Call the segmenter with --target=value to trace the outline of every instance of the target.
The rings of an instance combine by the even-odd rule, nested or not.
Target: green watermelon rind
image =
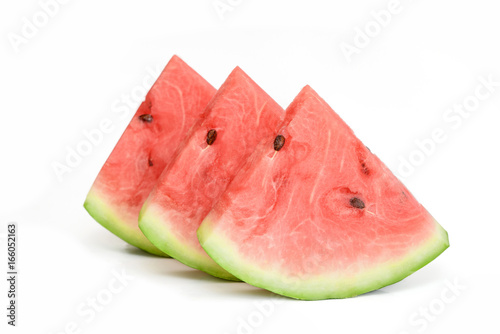
[[[376,266],[355,277],[328,277],[324,275],[305,279],[292,279],[284,277],[271,268],[263,269],[251,264],[246,260],[238,256],[237,246],[213,227],[213,222],[207,217],[203,222],[197,232],[200,243],[209,256],[222,267],[235,276],[252,285],[292,298],[304,300],[316,300],[352,297],[390,285],[400,281],[426,265],[433,260],[449,247],[448,233],[436,222],[436,230],[429,238],[404,258]],[[336,281],[336,288],[332,285]]]
[[[141,233],[137,229],[123,223],[125,220],[121,218],[119,214],[113,209],[111,205],[108,205],[105,196],[98,194],[95,190],[91,190],[88,195],[84,203],[84,207],[89,214],[100,224],[114,234],[126,242],[151,254],[164,257],[169,257],[168,255],[162,252],[156,247]]]
[[[182,263],[188,266],[205,272],[213,276],[227,280],[236,281],[241,281],[218,265],[218,264],[205,254],[201,254],[197,251],[193,249],[176,237],[174,231],[170,229],[168,221],[160,211],[156,209],[154,205],[149,205],[146,201],[139,215],[139,227],[143,233],[151,243],[163,252]]]

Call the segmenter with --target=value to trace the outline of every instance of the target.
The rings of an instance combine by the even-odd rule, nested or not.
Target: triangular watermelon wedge
[[[352,297],[399,281],[433,260],[449,246],[447,233],[380,160],[361,142],[341,119],[310,87],[306,86],[289,106],[283,127],[256,150],[249,162],[243,167],[198,229],[199,241],[208,254],[222,267],[245,282],[293,298],[309,300]]]
[[[196,231],[204,218],[237,172],[243,165],[260,141],[274,133],[283,120],[284,110],[245,73],[238,67],[233,70],[209,104],[202,122],[192,133],[188,141],[172,163],[164,171],[140,212],[139,226],[149,240],[158,248],[186,265],[199,269],[217,277],[233,280],[238,280],[216,264],[201,247],[196,236]]]
[[[145,100],[140,106],[98,175],[86,199],[84,206],[92,217],[110,231],[127,242],[150,253],[163,256],[167,256],[148,241],[138,227],[138,218],[140,209],[167,163],[172,159],[179,145],[185,138],[189,129],[200,119],[206,106],[216,91],[213,87],[177,56],[173,56],[148,93]]]

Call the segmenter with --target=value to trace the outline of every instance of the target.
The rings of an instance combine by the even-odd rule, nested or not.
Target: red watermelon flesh
[[[152,254],[167,256],[149,242],[138,227],[139,211],[161,173],[171,159],[189,130],[200,118],[206,106],[216,91],[213,87],[177,56],[173,56],[146,96],[145,100],[140,106],[98,175],[86,199],[84,206],[93,218],[109,230],[127,242]]]
[[[225,279],[236,279],[216,264],[201,247],[196,236],[196,231],[203,219],[226,188],[229,183],[261,140],[273,134],[283,119],[284,110],[275,102],[249,77],[239,68],[235,68],[207,107],[206,116],[201,124],[192,134],[189,140],[169,167],[164,171],[141,211],[139,225],[146,236],[159,249],[187,265]]]
[[[430,262],[449,246],[447,233],[391,172],[354,134],[342,119],[307,85],[288,108],[283,127],[259,147],[234,179],[198,229],[199,241],[208,254],[222,267],[243,281],[289,297],[308,300],[352,297],[399,281]],[[284,136],[284,145],[279,149],[281,139],[278,135]]]

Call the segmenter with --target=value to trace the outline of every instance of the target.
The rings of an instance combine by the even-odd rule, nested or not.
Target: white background
[[[214,7],[215,0],[181,1],[150,0],[66,1],[45,23],[38,0],[0,2],[0,111],[0,216],[2,239],[0,261],[6,262],[5,234],[7,222],[19,223],[19,292],[18,327],[8,333],[63,333],[75,323],[80,333],[390,333],[498,333],[499,289],[500,273],[498,263],[500,229],[499,204],[500,85],[461,121],[446,121],[447,110],[466,101],[472,103],[481,77],[500,82],[499,4],[491,0],[457,1],[401,0],[398,13],[392,15],[389,23],[378,32],[371,12],[387,9],[389,1],[307,1],[221,0],[232,8],[220,16]],[[140,101],[136,100],[123,119],[112,106],[123,103],[123,93],[141,95],[141,83],[154,70],[157,74],[174,53],[180,56],[217,88],[235,65],[239,65],[285,108],[304,85],[309,84],[345,119],[357,134],[403,181],[449,233],[451,246],[435,261],[400,283],[356,298],[310,302],[272,299],[271,294],[243,283],[233,283],[215,279],[172,260],[152,257],[127,245],[92,220],[82,207],[87,191]],[[68,152],[85,141],[84,131],[96,130],[103,119],[111,120],[114,129],[59,180],[52,165],[65,162]],[[106,296],[107,285],[113,281],[113,269],[135,277],[94,316],[76,311],[91,298]],[[422,159],[411,175],[404,178],[399,171],[401,158],[423,158],[415,142],[427,139],[439,127],[447,137]],[[353,45],[358,31],[369,27],[371,36],[348,60],[340,46]],[[38,28],[16,48],[10,41],[35,15]],[[0,283],[1,331],[7,328],[5,312],[7,286],[4,278]],[[456,292],[448,287],[458,283]],[[259,310],[265,304],[269,312]]]

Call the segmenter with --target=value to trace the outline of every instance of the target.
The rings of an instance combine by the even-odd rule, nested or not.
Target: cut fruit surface
[[[336,113],[307,85],[288,107],[283,125],[274,135],[261,144],[230,184],[198,229],[199,241],[208,254],[222,267],[235,276],[248,283],[293,298],[309,300],[352,297],[399,281],[433,260],[449,246],[447,233],[391,172],[354,134]]]
[[[235,68],[227,79],[207,107],[203,122],[192,133],[186,144],[169,167],[164,171],[141,211],[139,222],[140,228],[152,243],[161,250],[187,265],[218,277],[235,280],[236,278],[217,265],[205,252],[201,247],[196,236],[196,231],[203,219],[260,141],[275,132],[283,119],[284,113],[281,107],[268,96],[262,89],[239,68]]]
[[[199,119],[216,90],[176,55],[169,62],[146,96],[145,100],[140,106],[99,173],[85,201],[84,206],[91,216],[106,228],[125,241],[152,254],[166,256],[145,237],[138,227],[138,218],[140,209],[167,163],[171,160],[190,129]]]

